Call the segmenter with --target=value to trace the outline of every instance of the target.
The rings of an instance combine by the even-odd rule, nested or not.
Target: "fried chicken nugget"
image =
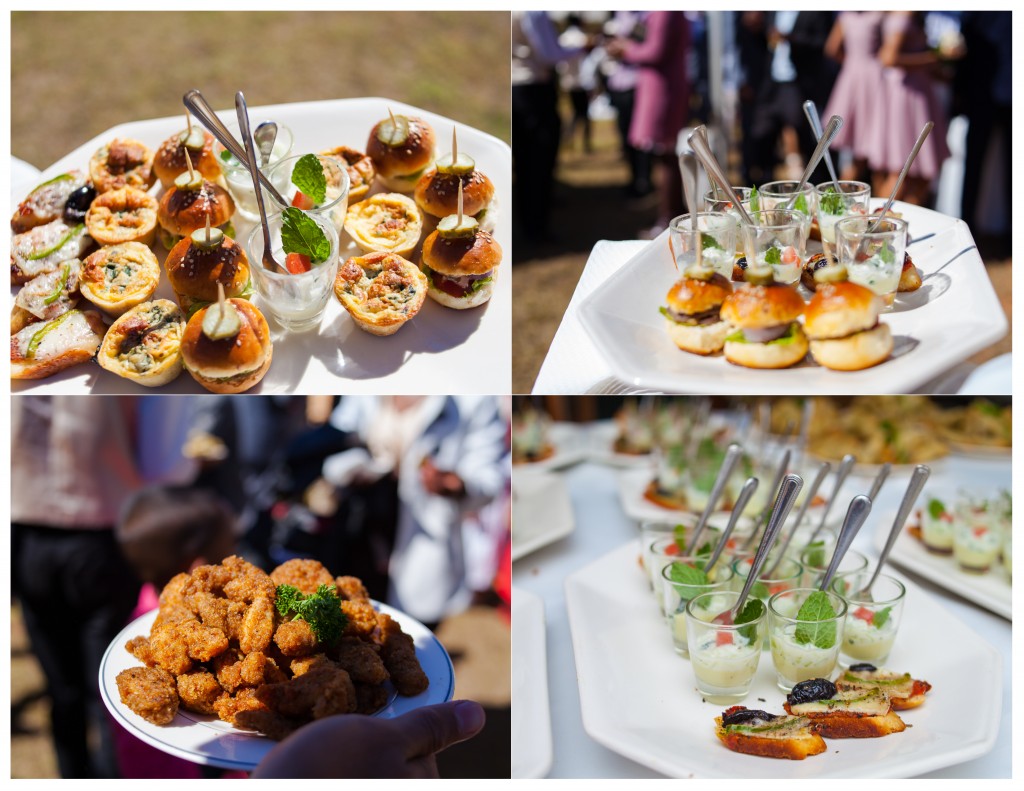
[[[313,654],[319,647],[318,641],[309,624],[303,620],[298,619],[281,623],[277,628],[274,634],[274,642],[286,657],[299,657]]]
[[[315,593],[319,585],[323,584],[330,586],[335,584],[335,580],[331,574],[319,561],[313,560],[292,559],[280,565],[271,572],[270,577],[276,586],[285,585],[291,585],[306,595]]]
[[[335,583],[339,597],[345,600],[359,602],[370,603],[371,599],[369,593],[360,579],[350,576],[336,577]]]
[[[347,618],[347,623],[343,633],[343,637],[353,637],[365,640],[373,640],[378,627],[377,612],[369,602],[349,601],[342,601],[340,606]]]
[[[202,625],[198,620],[192,619],[175,625],[177,633],[187,646],[188,656],[192,659],[201,662],[207,662],[228,650],[229,642],[225,634],[219,629]]]
[[[318,653],[313,655],[294,659],[292,659],[289,666],[293,677],[300,676],[312,670],[322,667],[330,667],[335,665],[324,653]]]
[[[357,702],[354,686],[347,672],[335,666],[322,666],[311,670],[286,682],[261,686],[256,692],[257,698],[273,710],[286,717],[303,720],[317,719],[336,714],[352,713],[356,710]]]
[[[221,565],[227,572],[229,576],[223,587],[223,593],[229,599],[250,604],[261,598],[273,601],[276,591],[276,586],[269,576],[262,570],[241,558],[236,556],[230,556],[223,561]]]
[[[236,719],[240,712],[257,710],[264,711],[269,711],[268,707],[256,697],[256,688],[245,688],[240,690],[234,695],[226,695],[218,699],[214,704],[214,708],[219,718],[231,724],[236,726]]]
[[[228,601],[206,591],[199,591],[189,597],[189,605],[204,626],[218,629],[228,636]]]
[[[182,674],[192,669],[194,663],[189,655],[188,646],[178,633],[179,623],[165,623],[154,626],[149,637],[150,656],[157,665],[175,676]]]
[[[423,692],[429,686],[429,680],[423,671],[415,652],[415,645],[413,639],[403,632],[399,624],[387,614],[379,613],[381,657],[395,687],[400,694],[410,696]]]
[[[265,708],[242,708],[235,713],[233,723],[236,727],[248,729],[257,731],[275,740],[283,740],[304,723],[289,719],[264,707]]]
[[[156,665],[150,646],[149,639],[144,636],[138,636],[129,640],[125,646],[127,651],[146,665],[151,667]]]
[[[191,580],[191,575],[188,573],[180,573],[176,575],[166,584],[159,597],[159,604],[160,608],[172,605],[186,607],[186,597],[185,592]]]
[[[166,624],[174,624],[194,618],[195,614],[191,609],[185,606],[174,604],[168,604],[166,605],[161,605],[154,620],[153,628]]]
[[[219,699],[227,694],[218,682],[213,674],[205,670],[197,670],[178,676],[176,680],[177,693],[180,699],[180,703],[183,708],[202,714],[216,714],[215,703]]]
[[[372,684],[356,683],[355,686],[357,701],[357,705],[356,712],[360,714],[372,714],[378,711],[388,703],[389,695],[387,690],[384,686]]]
[[[275,611],[271,597],[259,596],[249,605],[242,622],[238,636],[239,645],[243,653],[247,654],[259,651],[264,651],[270,644],[274,634],[275,622]]]
[[[121,702],[136,714],[157,725],[165,725],[173,720],[177,712],[179,701],[174,678],[167,671],[160,668],[134,667],[120,672],[117,676],[116,680]]]
[[[353,638],[344,638],[335,646],[330,649],[329,655],[340,667],[348,672],[354,682],[375,685],[379,685],[389,678],[389,674],[381,657],[376,645]]]

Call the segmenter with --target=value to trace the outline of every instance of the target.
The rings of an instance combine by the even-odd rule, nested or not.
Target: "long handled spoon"
[[[867,233],[873,233],[891,207],[911,167],[926,139],[934,127],[934,122],[929,121],[923,127],[904,165],[899,174],[895,185],[887,201],[884,205],[878,217],[869,227]]]
[[[870,512],[873,503],[866,495],[856,495],[850,504],[843,524],[841,528],[831,560],[819,586],[819,590],[826,591],[843,558]]]
[[[803,104],[804,113],[808,120],[816,140],[820,140],[823,133],[820,117],[817,109],[816,104],[813,100],[806,100]],[[830,151],[826,149],[824,156],[825,163],[832,181],[833,186],[836,192],[841,192],[838,183],[839,180],[833,162]]]
[[[767,574],[767,578],[773,578],[786,553],[791,542],[803,521],[808,509],[823,481],[832,467],[829,462],[823,462],[819,467],[798,513],[792,527],[784,539],[776,560]]]
[[[733,189],[724,171],[715,158],[705,137],[698,128],[688,139],[690,146],[712,180],[721,188],[738,212],[743,222],[750,227],[755,225],[753,219],[741,203],[739,198]]]
[[[743,549],[747,549],[751,546],[761,527],[765,523],[769,517],[772,504],[771,497],[780,487],[784,476],[789,467],[791,451],[787,448],[783,453],[770,487],[768,490],[768,500],[764,508],[756,520],[750,535],[744,543]]]
[[[713,622],[721,624],[734,624],[736,615],[740,613],[753,585],[757,580],[778,534],[788,515],[803,484],[803,480],[798,475],[789,474],[783,482],[772,509],[771,516],[760,544],[757,549],[748,573],[747,579],[733,608],[716,616]]]
[[[742,453],[742,448],[737,444],[733,443],[728,448],[714,483],[706,505],[693,532],[686,553],[687,557],[692,555],[698,546],[699,537],[716,506],[737,464]]]
[[[874,503],[876,498],[891,470],[891,464],[887,462],[882,465],[877,475],[868,496]]]
[[[751,476],[745,482],[738,496],[725,529],[716,547],[707,562],[703,572],[708,575],[719,559],[731,536],[745,507],[758,487],[759,482],[757,478]]]
[[[804,189],[812,174],[834,138],[843,125],[843,119],[837,115],[833,115],[826,126],[806,166],[798,185],[791,198],[784,204],[784,208],[791,209],[799,195]]]
[[[685,198],[690,218],[691,231],[694,237],[694,249],[697,267],[702,266],[702,246],[698,231],[697,180],[696,159],[686,154],[680,154],[678,159],[682,179]],[[673,250],[673,259],[675,255]]]
[[[236,93],[236,112],[245,145],[245,151],[252,179],[261,221],[264,243],[262,261],[264,268],[279,274],[289,274],[273,256],[271,238],[263,196],[258,177],[260,172],[256,162],[256,154],[250,131],[248,113],[243,93],[240,91]]]
[[[855,457],[850,454],[846,454],[842,459],[836,473],[836,477],[831,496],[826,503],[824,509],[821,519],[818,525],[812,533],[807,543],[812,544],[825,525],[829,514],[842,486],[855,463]]]
[[[278,127],[275,121],[264,121],[257,125],[254,134],[254,140],[260,155],[260,168],[262,169],[267,167],[271,156],[278,132]]]
[[[930,474],[930,468],[925,465],[917,465],[912,475],[885,545],[880,555],[876,569],[868,582],[854,598],[863,600],[870,600],[870,592],[891,550],[926,482]]]

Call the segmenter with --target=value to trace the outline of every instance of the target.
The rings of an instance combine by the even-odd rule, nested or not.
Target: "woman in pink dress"
[[[689,107],[689,86],[686,69],[686,60],[690,45],[690,34],[688,21],[682,11],[650,12],[646,19],[646,27],[642,41],[618,39],[608,48],[608,52],[637,67],[635,102],[629,134],[629,143],[639,150],[650,152],[658,170],[659,208],[656,224],[647,234],[654,235],[667,228],[669,221],[683,211],[681,177],[675,153],[678,135],[686,124]]]
[[[883,11],[842,11],[837,18],[825,46],[825,55],[842,64],[823,116],[823,123],[834,114],[844,118],[844,124],[832,144],[832,148],[852,151],[853,160],[840,174],[844,180],[866,180],[870,155],[881,148],[883,116],[879,111],[883,67],[877,57],[882,40]]]
[[[883,36],[878,58],[883,66],[883,99],[878,114],[885,122],[882,127],[881,145],[871,154],[870,161],[873,172],[873,194],[887,196],[895,185],[898,174],[925,124],[931,120],[935,125],[920,151],[905,181],[899,198],[907,202],[922,205],[929,203],[933,186],[939,175],[942,163],[950,154],[946,141],[948,120],[946,109],[939,100],[933,74],[944,58],[929,49],[920,12],[887,12],[882,24]]]

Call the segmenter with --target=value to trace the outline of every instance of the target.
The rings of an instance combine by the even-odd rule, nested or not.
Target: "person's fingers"
[[[419,708],[391,721],[402,735],[407,758],[414,758],[432,754],[472,737],[483,728],[485,719],[483,708],[477,702],[463,700]]]
[[[412,779],[437,779],[440,777],[435,755],[431,754],[424,757],[412,759],[406,763],[407,771],[407,776]]]

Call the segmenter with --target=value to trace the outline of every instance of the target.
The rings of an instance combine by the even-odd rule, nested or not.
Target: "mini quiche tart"
[[[417,205],[410,197],[397,193],[379,193],[349,207],[345,222],[345,229],[360,248],[365,252],[387,252],[403,255],[411,253],[418,243],[423,229],[423,218]]]
[[[345,146],[340,146],[321,151],[321,155],[333,157],[345,163],[349,177],[349,190],[348,199],[350,203],[364,198],[368,193],[376,176],[376,170],[369,156],[355,149]]]
[[[138,140],[117,138],[95,152],[89,162],[89,175],[98,194],[125,187],[132,187],[147,190],[155,183],[156,176],[152,169],[154,152]]]
[[[147,387],[161,386],[175,379],[182,372],[181,340],[186,322],[184,314],[174,302],[163,298],[136,305],[115,321],[105,335],[97,357],[100,366],[122,377]]]
[[[106,327],[99,313],[95,311],[71,310],[48,322],[38,322],[30,324],[11,336],[11,379],[36,379],[48,377],[66,368],[92,359],[100,347]]]
[[[120,315],[132,308],[150,299],[156,290],[160,277],[160,267],[159,262],[152,250],[142,243],[133,241],[101,248],[86,258],[82,275],[80,290],[89,301],[111,314]]]
[[[103,193],[96,198],[86,215],[85,223],[89,233],[95,241],[102,245],[114,245],[133,241],[149,245],[153,244],[156,235],[158,202],[155,198],[142,190],[131,187],[124,187]]]
[[[427,278],[416,265],[394,253],[374,252],[362,257],[352,257],[339,269],[334,286],[335,295],[361,329],[375,335],[391,335],[420,310],[427,294]]]

